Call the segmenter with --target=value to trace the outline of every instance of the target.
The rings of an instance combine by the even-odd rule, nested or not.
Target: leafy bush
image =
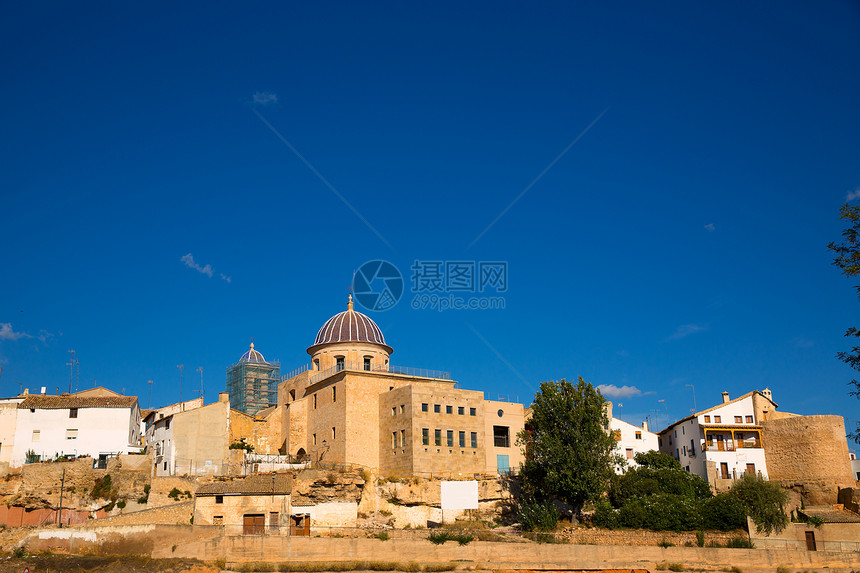
[[[755,546],[753,542],[747,537],[739,536],[731,539],[726,542],[725,547],[730,548],[734,548],[753,549]]]
[[[746,525],[746,506],[735,496],[728,493],[724,493],[703,501],[701,510],[705,528],[726,531],[742,528]]]
[[[630,499],[619,509],[618,515],[620,524],[625,527],[657,530],[688,531],[700,529],[702,525],[702,519],[700,513],[700,503],[695,499],[672,494],[657,494],[646,497]]]
[[[19,559],[24,557],[26,553],[26,548],[23,546],[19,546],[21,547],[16,547],[12,552],[13,557],[17,558]]]
[[[376,536],[376,538],[382,541],[386,541],[390,539],[390,535],[386,532],[385,531],[378,533]]]
[[[533,497],[529,496],[522,496],[517,500],[516,509],[517,518],[521,525],[524,531],[532,531],[536,530],[547,531],[555,528],[559,519],[559,513],[557,509],[550,500],[539,501]]]
[[[705,543],[704,531],[700,530],[696,532],[696,545],[699,547],[704,547]]]
[[[94,485],[90,493],[91,497],[95,499],[107,499],[111,497],[112,489],[112,482],[110,474],[107,474],[100,478],[95,478]]]
[[[235,442],[231,443],[229,449],[234,450],[244,450],[249,453],[251,453],[255,450],[251,444],[247,444],[243,438]]]
[[[769,535],[774,532],[779,533],[787,526],[789,519],[783,510],[788,498],[786,493],[777,482],[767,481],[759,475],[745,474],[734,483],[729,493],[742,503],[746,509],[746,513],[755,522],[757,532]]]
[[[824,524],[824,519],[818,516],[809,516],[807,519],[807,523],[817,528]]]
[[[178,501],[181,494],[182,493],[178,488],[174,487],[168,494],[168,498],[169,497],[177,501]]]
[[[609,501],[605,499],[601,499],[597,504],[595,510],[592,520],[593,526],[611,529],[617,529],[620,525],[618,516],[618,512],[614,509]]]
[[[620,508],[629,499],[661,494],[670,494],[695,499],[706,499],[712,497],[710,487],[706,481],[697,475],[689,473],[679,467],[663,468],[640,467],[629,470],[615,481],[610,492],[610,499],[616,508]]]
[[[116,504],[120,509],[124,509],[126,506],[126,502],[125,500],[121,500],[116,503]]]

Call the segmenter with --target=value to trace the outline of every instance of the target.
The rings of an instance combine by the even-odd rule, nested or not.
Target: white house
[[[22,395],[23,399],[17,406],[17,414],[11,463],[11,467],[19,467],[27,461],[28,452],[42,460],[59,456],[91,456],[96,459],[140,451],[140,412],[137,397],[116,395],[91,396],[65,393],[58,395]]]
[[[852,452],[850,455],[851,468],[854,479],[860,481],[860,460],[857,459],[855,454]]]
[[[712,483],[719,479],[734,479],[746,472],[758,473],[767,478],[767,468],[761,440],[761,423],[776,410],[777,406],[772,400],[770,389],[754,391],[730,401],[728,392],[722,392],[723,402],[716,406],[696,413],[672,424],[659,433],[660,450],[676,458],[683,468],[702,477]]]
[[[637,467],[637,465],[633,458],[635,454],[647,452],[652,450],[659,451],[658,440],[658,434],[649,431],[647,422],[643,422],[641,426],[637,426],[613,417],[610,421],[610,429],[617,441],[616,450],[627,461],[627,468]],[[616,473],[623,473],[624,468],[617,468]]]

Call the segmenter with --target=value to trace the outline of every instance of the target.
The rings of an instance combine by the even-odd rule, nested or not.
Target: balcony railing
[[[761,448],[762,446],[760,440],[747,440],[739,441],[736,443],[730,440],[725,441],[718,441],[715,443],[705,443],[703,446],[703,450],[708,451],[733,451],[740,449]]]
[[[361,363],[345,363],[336,365],[318,373],[311,377],[309,383],[312,384],[328,378],[342,371],[376,372],[398,374],[417,377],[446,380],[451,380],[451,376],[450,372],[428,369],[409,367],[395,366],[391,365],[387,366],[374,366],[366,367]]]

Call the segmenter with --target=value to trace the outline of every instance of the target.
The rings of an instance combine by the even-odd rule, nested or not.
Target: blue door
[[[497,457],[497,466],[499,474],[508,474],[510,470],[509,463],[509,455],[503,455],[499,454]]]

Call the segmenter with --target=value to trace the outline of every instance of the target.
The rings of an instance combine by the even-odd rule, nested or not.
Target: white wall
[[[13,454],[14,439],[15,435],[17,418],[17,406],[24,398],[11,398],[0,400],[0,463],[11,463]]]
[[[70,408],[54,409],[37,409],[33,411],[29,409],[18,409],[11,466],[16,467],[24,464],[26,452],[31,449],[43,458],[52,458],[56,455],[89,455],[97,459],[100,454],[125,454],[139,451],[139,408],[79,408],[77,418],[70,418]],[[67,429],[78,429],[77,439],[67,439]],[[33,441],[33,430],[40,430],[38,442]],[[137,410],[137,420],[133,415]]]
[[[174,423],[172,415],[154,422],[150,428],[151,442],[147,444],[149,449],[152,453],[156,476],[166,476],[173,475],[175,464],[174,446],[173,433]]]
[[[633,456],[638,453],[642,453],[654,450],[659,450],[658,445],[658,436],[642,427],[633,425],[613,417],[610,420],[610,430],[613,432],[620,432],[621,439],[616,443],[616,450],[627,462],[627,467],[636,467],[637,465],[633,459],[627,457],[627,450],[630,449]],[[622,473],[623,468],[616,468],[616,473]],[[640,438],[636,437],[639,432]]]

